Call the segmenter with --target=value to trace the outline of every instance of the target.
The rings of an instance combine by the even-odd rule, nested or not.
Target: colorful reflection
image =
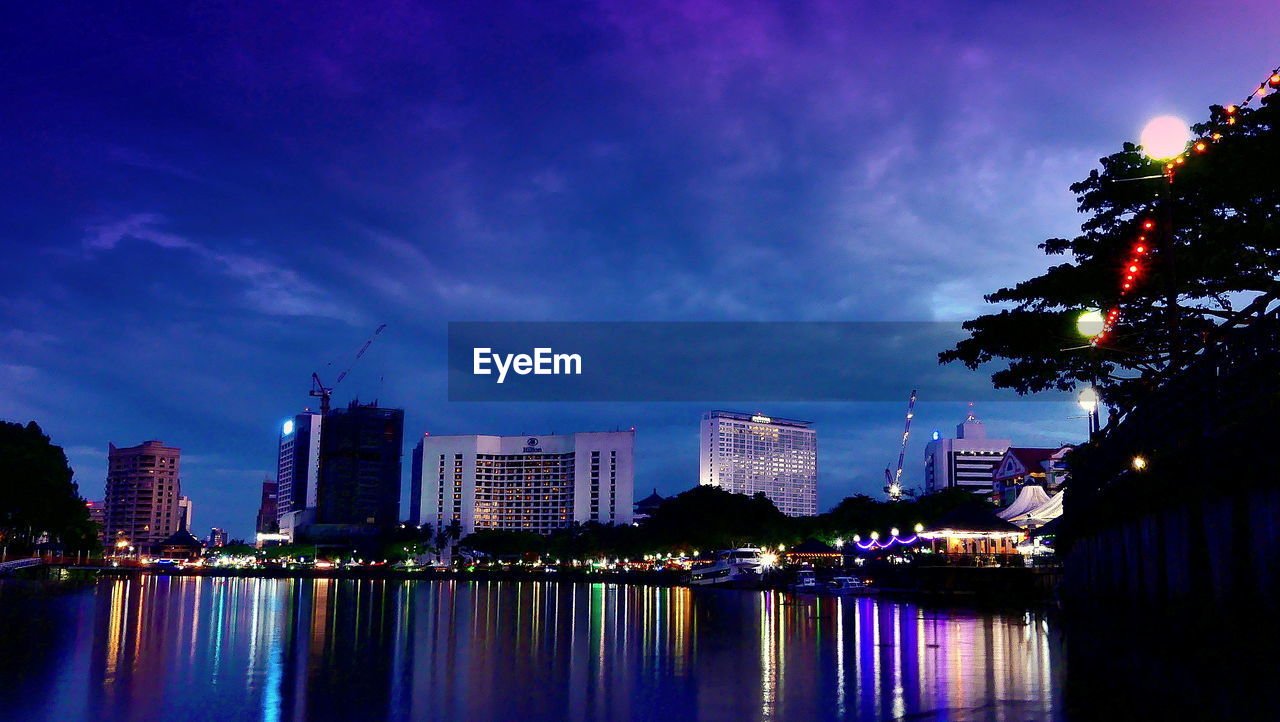
[[[145,577],[103,582],[84,594],[85,604],[41,607],[74,628],[46,673],[61,680],[79,669],[79,681],[57,684],[60,694],[27,701],[24,718],[152,720],[166,718],[286,720],[322,719],[555,720],[706,719],[1049,719],[1060,715],[1054,682],[1062,663],[1043,614],[960,613],[871,598],[811,598],[781,593],[549,582],[226,579]]]

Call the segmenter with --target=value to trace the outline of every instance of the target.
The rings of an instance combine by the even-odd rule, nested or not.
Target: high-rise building
[[[140,554],[156,553],[164,541],[180,528],[182,511],[179,506],[180,490],[179,462],[181,452],[179,448],[165,446],[161,441],[149,440],[137,446],[119,448],[109,443],[107,475],[104,504],[104,545],[110,548],[119,540],[125,541]]]
[[[379,407],[375,404],[363,405],[353,401],[346,409],[334,409],[324,416],[320,448],[320,472],[316,498],[316,523],[321,524],[362,525],[391,525],[399,522],[404,410]]]
[[[226,546],[228,542],[228,535],[223,528],[216,527],[212,527],[207,540],[207,545],[212,548],[218,548]]]
[[[257,514],[255,527],[258,534],[276,534],[279,529],[277,515],[277,493],[278,487],[277,482],[270,479],[264,479],[262,483],[260,506]]]
[[[281,427],[278,447],[276,512],[278,530],[292,537],[293,529],[311,520],[317,499],[317,485],[319,473],[322,418],[320,414],[308,411],[286,420]]]
[[[411,462],[410,489],[410,498],[407,521],[415,525],[419,525],[428,520],[424,520],[421,515],[421,507],[422,485],[420,481],[422,477],[423,465],[424,439],[430,434],[424,434],[423,439],[419,439],[412,453]]]
[[[180,496],[178,504],[181,513],[180,518],[180,529],[190,531],[193,527],[193,517],[194,505],[190,498],[185,496]]]
[[[925,489],[928,494],[954,487],[962,488],[977,493],[992,494],[994,472],[1012,443],[1010,439],[989,439],[984,425],[971,410],[963,422],[956,426],[956,438],[942,438],[938,432],[934,432],[932,440],[925,446]]]
[[[763,493],[783,513],[790,516],[808,516],[817,514],[817,452],[816,431],[809,422],[768,416],[724,411],[713,411],[703,415],[700,438],[699,484],[718,486],[729,492],[748,495]]]
[[[548,533],[578,523],[630,524],[633,516],[633,481],[634,431],[615,432],[588,432],[537,437],[472,435],[423,437],[420,444],[421,470],[411,484],[419,487],[419,521],[443,529],[458,520],[464,535],[480,529],[499,529]]]

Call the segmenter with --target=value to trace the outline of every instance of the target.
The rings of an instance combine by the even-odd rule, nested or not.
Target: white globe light
[[[282,433],[286,436],[291,435],[294,431],[294,420],[286,420],[282,427]]]
[[[1105,320],[1101,312],[1102,311],[1090,309],[1082,312],[1077,319],[1077,328],[1080,334],[1087,337],[1094,337],[1101,333],[1105,327]]]
[[[1140,144],[1145,154],[1155,160],[1166,160],[1177,156],[1185,150],[1190,140],[1190,132],[1185,122],[1175,116],[1163,116],[1151,120],[1143,129],[1140,136]]]
[[[1078,403],[1081,408],[1088,412],[1092,412],[1097,408],[1099,401],[1099,396],[1095,388],[1091,386],[1086,386],[1078,395]]]

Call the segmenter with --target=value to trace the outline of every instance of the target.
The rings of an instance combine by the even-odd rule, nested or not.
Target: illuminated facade
[[[464,535],[480,529],[501,529],[548,533],[578,523],[630,524],[633,516],[633,465],[634,431],[617,432],[587,432],[536,437],[467,436],[424,436],[415,468],[419,475],[412,482],[420,505],[417,520],[441,530],[457,520]]]
[[[286,420],[281,427],[278,450],[276,504],[277,528],[292,538],[293,529],[305,522],[304,513],[315,508],[319,467],[321,432],[321,414],[306,412]]]
[[[990,494],[993,489],[994,472],[1012,443],[1010,439],[988,439],[984,424],[970,411],[965,420],[957,426],[957,438],[942,438],[935,432],[925,451],[925,493],[934,493],[948,488],[957,487],[981,494]]]
[[[157,553],[162,543],[181,528],[183,511],[179,504],[181,496],[179,470],[181,449],[166,446],[160,441],[150,440],[137,446],[119,448],[109,443],[107,479],[105,488],[103,544],[109,549],[121,539],[140,554]]]
[[[817,454],[816,431],[809,422],[725,411],[713,411],[703,415],[700,438],[699,484],[717,486],[734,493],[750,495],[763,492],[781,512],[790,516],[808,516],[817,514]]]

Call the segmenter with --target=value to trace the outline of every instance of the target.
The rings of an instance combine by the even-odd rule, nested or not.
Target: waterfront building
[[[212,548],[218,548],[226,546],[228,542],[228,535],[223,528],[216,527],[212,527],[208,536],[207,541],[208,546]]]
[[[666,499],[658,494],[655,488],[651,494],[643,499],[635,502],[633,516],[633,523],[640,523],[650,518],[654,512]]]
[[[838,549],[815,538],[809,538],[795,546],[784,550],[783,559],[789,564],[808,564],[814,566],[830,566],[839,567],[843,558],[843,553]]]
[[[472,435],[426,436],[421,440],[421,474],[410,483],[419,486],[419,523],[431,523],[439,530],[457,520],[464,535],[483,529],[502,529],[548,533],[578,523],[631,524],[633,517],[633,465],[634,431],[588,432],[537,437]]]
[[[993,558],[1013,556],[1018,553],[1017,545],[1027,537],[1021,528],[997,516],[992,510],[976,504],[958,508],[946,514],[917,536],[928,542],[933,553],[943,560],[962,563],[989,562]]]
[[[317,524],[335,525],[388,526],[399,522],[404,410],[381,408],[376,403],[364,405],[354,400],[347,408],[333,409],[324,416],[320,444],[320,473],[316,491],[315,518]]]
[[[258,534],[277,534],[279,529],[277,515],[277,496],[278,484],[273,480],[264,478],[261,489],[260,506],[256,518],[255,529]]]
[[[319,474],[322,419],[320,414],[307,411],[284,421],[280,429],[277,464],[277,481],[276,502],[277,530],[292,537],[294,528],[313,521],[317,497],[317,486]]]
[[[728,492],[749,495],[764,493],[780,511],[789,516],[808,516],[817,514],[817,452],[816,431],[809,422],[768,416],[724,411],[713,411],[703,415],[700,438],[699,484],[721,487]]]
[[[1025,485],[1037,485],[1051,493],[1057,491],[1066,481],[1068,474],[1066,458],[1072,449],[1069,445],[1049,448],[1023,447],[1010,447],[993,471],[993,497],[999,505],[1006,506],[1013,503]]]
[[[179,466],[181,452],[179,448],[166,446],[159,440],[150,440],[133,447],[118,447],[109,443],[103,517],[105,522],[103,542],[106,547],[122,541],[140,554],[151,554],[159,550],[161,544],[180,528],[182,521]]]
[[[203,545],[184,527],[168,537],[161,544],[156,554],[159,558],[183,561],[198,559],[203,551]]]
[[[180,510],[181,518],[181,528],[189,530],[193,528],[193,517],[194,507],[193,503],[189,497],[184,495],[179,497],[178,505]]]
[[[1011,440],[988,438],[984,424],[976,417],[971,409],[968,415],[956,428],[956,438],[943,438],[935,431],[925,450],[925,493],[932,493],[955,487],[986,495],[992,494],[994,473],[1011,444]]]

